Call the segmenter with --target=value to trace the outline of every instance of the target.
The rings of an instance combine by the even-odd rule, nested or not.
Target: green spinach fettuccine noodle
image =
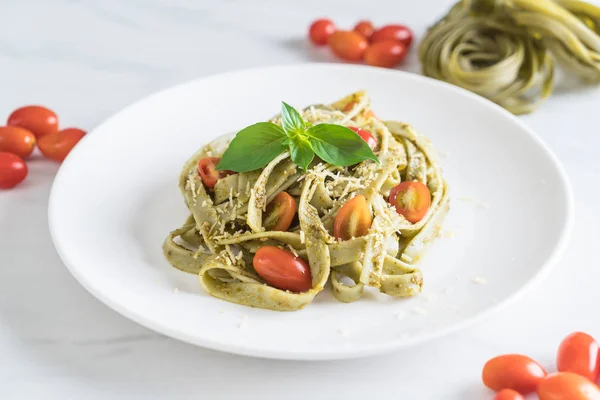
[[[182,271],[198,275],[201,287],[212,296],[243,305],[281,311],[300,310],[330,283],[335,298],[342,302],[352,302],[361,298],[366,287],[372,287],[387,295],[403,298],[416,295],[421,291],[423,283],[422,272],[414,265],[438,234],[449,206],[447,187],[434,150],[428,139],[418,134],[407,124],[394,121],[381,121],[371,112],[369,99],[365,92],[357,92],[330,105],[315,105],[302,110],[302,118],[311,124],[330,123],[362,128],[371,132],[379,144],[375,151],[381,164],[368,160],[345,168],[314,160],[304,172],[290,160],[289,152],[284,152],[260,170],[234,174],[218,180],[212,192],[205,188],[196,167],[200,158],[221,156],[229,144],[229,139],[221,138],[205,146],[186,163],[180,176],[179,185],[190,215],[181,227],[171,232],[163,242],[163,251],[169,263]],[[312,278],[312,289],[302,293],[294,293],[269,286],[252,268],[254,252],[265,245],[282,247],[309,261]],[[417,180],[427,185],[431,193],[431,205],[426,215],[417,223],[406,221],[386,200],[392,187],[406,180]],[[333,222],[338,210],[355,195],[365,195],[373,216],[372,226],[366,235],[342,241],[333,238]],[[265,206],[283,190],[292,195],[298,204],[297,223],[286,232],[265,230],[263,222]],[[270,121],[281,124],[278,115]]]
[[[425,75],[451,83],[482,95],[516,114],[531,113],[552,91],[555,60],[569,74],[573,74],[591,82],[600,82],[600,8],[578,0],[463,0],[455,5],[445,17],[431,27],[420,46],[419,55]]]

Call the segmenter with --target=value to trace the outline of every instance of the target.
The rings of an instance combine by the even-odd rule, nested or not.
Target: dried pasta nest
[[[368,129],[378,141],[375,151],[381,164],[368,160],[349,167],[338,167],[316,159],[306,171],[300,171],[286,151],[260,170],[230,175],[218,181],[212,192],[203,186],[196,167],[199,158],[210,156],[221,156],[230,141],[222,138],[210,143],[200,150],[185,164],[178,184],[191,214],[183,225],[169,234],[162,245],[167,261],[180,270],[199,275],[200,284],[207,293],[225,300],[249,306],[282,311],[299,310],[309,303],[330,281],[335,298],[343,302],[356,301],[362,296],[365,286],[370,286],[387,295],[398,297],[409,297],[421,292],[423,281],[422,272],[414,265],[438,233],[449,205],[447,187],[431,143],[405,123],[379,120],[371,111],[369,97],[363,92],[357,92],[330,105],[315,105],[302,110],[302,117],[311,124],[331,123]],[[252,268],[253,254],[263,245],[277,246],[289,250],[308,261],[312,276],[312,289],[302,293],[294,293],[268,286]],[[405,180],[424,182],[431,192],[431,207],[423,219],[413,224],[402,217],[386,200],[392,187]],[[373,215],[373,224],[365,236],[339,241],[333,237],[333,224],[337,211],[350,199],[359,194],[365,196]],[[286,232],[265,230],[262,223],[265,206],[282,190],[292,195],[298,204],[297,223]],[[270,120],[279,124],[281,119],[277,116]]]
[[[569,73],[591,82],[598,82],[600,78],[600,8],[577,0],[463,0],[455,5],[446,16],[430,28],[419,49],[419,55],[425,75],[451,83],[482,95],[516,114],[531,113],[552,91],[555,60]]]

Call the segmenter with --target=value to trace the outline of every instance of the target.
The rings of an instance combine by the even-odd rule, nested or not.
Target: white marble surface
[[[426,345],[388,355],[357,360],[330,362],[282,362],[245,358],[197,348],[156,334],[118,315],[93,298],[69,274],[55,252],[48,231],[46,215],[48,194],[57,166],[38,157],[31,162],[29,179],[17,189],[0,193],[0,399],[260,399],[361,398],[371,395],[383,398],[424,399],[480,399],[493,397],[480,383],[481,366],[490,357],[503,352],[526,352],[553,369],[554,352],[561,337],[574,330],[585,330],[600,337],[600,321],[597,317],[599,267],[598,247],[600,159],[596,158],[600,140],[598,117],[600,90],[561,83],[553,96],[536,114],[522,118],[547,142],[563,162],[574,186],[577,216],[572,241],[560,264],[546,281],[519,301],[480,325]],[[309,21],[325,14],[348,26],[361,17],[372,18],[376,23],[403,22],[412,25],[418,36],[451,5],[451,0],[366,2],[346,0],[269,1],[133,0],[5,0],[0,3],[0,118],[19,105],[38,103],[49,105],[59,113],[64,125],[76,125],[89,129],[132,101],[173,84],[222,71],[275,64],[334,60],[324,51],[316,51],[306,44],[305,33]],[[418,72],[414,51],[404,69]]]

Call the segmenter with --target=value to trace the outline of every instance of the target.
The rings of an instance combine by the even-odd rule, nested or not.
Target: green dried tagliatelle
[[[455,5],[448,14],[430,29],[420,46],[419,55],[425,75],[451,83],[482,95],[516,114],[531,113],[552,92],[553,78],[553,58],[567,71],[589,81],[600,81],[600,8],[578,0],[463,0]]]
[[[366,286],[370,286],[385,294],[396,297],[409,297],[420,293],[423,283],[422,272],[414,265],[437,236],[449,206],[447,187],[433,147],[427,138],[418,134],[407,124],[393,121],[381,121],[371,112],[369,99],[365,92],[357,92],[330,105],[313,105],[301,111],[301,118],[313,127],[325,123],[368,130],[377,141],[377,161],[370,159],[348,166],[334,165],[315,158],[305,170],[293,162],[289,151],[285,151],[258,170],[234,174],[221,178],[211,190],[206,188],[198,172],[197,162],[204,157],[221,157],[231,143],[226,139],[219,139],[205,146],[186,163],[180,176],[179,185],[191,215],[182,226],[169,234],[162,245],[165,257],[176,268],[199,276],[201,287],[212,296],[244,305],[280,311],[298,310],[309,304],[329,281],[335,298],[342,302],[351,302],[360,299]],[[265,282],[253,268],[253,255],[261,246],[279,246],[304,259],[310,267],[312,282],[310,289],[300,293],[278,289]],[[419,181],[427,186],[431,195],[431,205],[421,220],[413,223],[404,218],[387,200],[391,189],[403,181]],[[338,241],[333,235],[334,220],[341,207],[356,195],[364,195],[372,216],[372,224],[365,235]],[[264,222],[266,205],[284,190],[293,197],[298,206],[297,219],[287,231],[266,230]],[[270,122],[280,126],[282,117],[276,116]]]

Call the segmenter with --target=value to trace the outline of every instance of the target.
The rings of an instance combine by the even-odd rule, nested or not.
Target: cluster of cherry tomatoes
[[[255,254],[253,260],[253,266],[258,275],[272,287],[299,293],[309,291],[312,287],[312,278],[309,264],[302,258],[287,250],[272,246],[262,246]],[[345,203],[337,213],[334,222],[334,237],[339,240],[345,240],[366,235],[372,224],[372,218],[371,211],[364,195],[357,195]],[[420,221],[426,214],[430,207],[431,201],[431,195],[427,186],[420,182],[405,181],[397,185],[391,190],[388,200],[396,209],[398,213],[413,223]],[[297,205],[295,200],[288,192],[281,192],[268,204],[263,215],[263,225],[266,230],[273,231],[288,231],[296,216]],[[214,188],[218,181],[234,172],[215,169],[221,158],[216,157],[206,157],[199,160],[197,167],[198,173],[205,187],[210,190]],[[350,127],[374,150],[378,145],[377,141],[369,131]]]
[[[536,392],[540,400],[600,400],[600,388],[596,385],[600,372],[600,349],[598,344],[592,336],[582,332],[575,332],[566,337],[560,344],[557,354],[556,365],[558,372],[549,375],[542,366],[528,356],[517,354],[502,355],[491,359],[485,364],[482,374],[483,383],[497,393],[493,400],[525,400],[525,395]]]
[[[357,23],[353,30],[337,30],[333,22],[328,19],[318,19],[312,23],[309,29],[309,37],[313,44],[321,46],[328,45],[336,56],[344,60],[357,62],[363,60],[369,65],[388,68],[398,65],[405,57],[413,39],[413,33],[407,26],[395,24],[384,26],[378,29],[369,21],[364,20]]]
[[[28,167],[24,160],[31,155],[36,145],[44,156],[55,161],[62,162],[70,151],[87,132],[77,128],[68,128],[59,130],[58,116],[50,109],[40,106],[26,106],[17,109],[11,113],[5,126],[0,126],[0,189],[10,189],[22,182],[28,174]]]

